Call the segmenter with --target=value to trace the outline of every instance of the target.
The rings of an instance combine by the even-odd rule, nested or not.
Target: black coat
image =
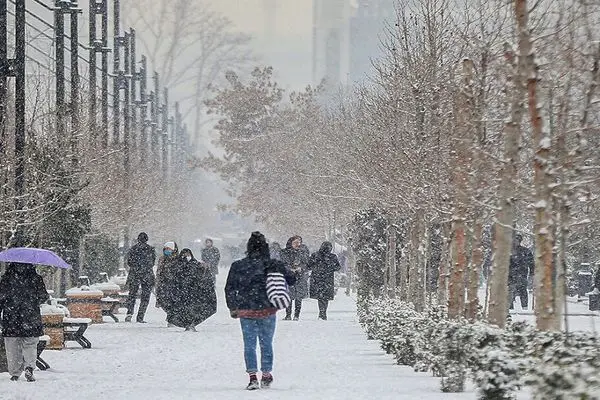
[[[157,256],[153,247],[145,243],[138,242],[130,249],[127,255],[127,263],[129,267],[129,275],[135,275],[141,279],[146,277],[148,275],[153,275],[153,267]]]
[[[516,250],[510,255],[509,274],[509,284],[527,286],[528,281],[528,277],[533,277],[535,265],[533,254],[529,249],[520,245],[516,247]]]
[[[274,308],[268,298],[266,291],[267,272],[279,272],[283,274],[288,285],[293,285],[297,279],[291,272],[287,270],[282,262],[276,260],[263,258],[247,258],[232,263],[227,279],[225,287],[225,293],[227,305],[230,310],[260,310]]]
[[[173,265],[169,279],[166,283],[164,303],[162,303],[167,312],[167,321],[174,325],[182,327],[196,326],[216,313],[217,309],[217,299],[215,289],[215,280],[207,265],[200,264],[197,260],[193,259],[190,262],[181,256]]]
[[[201,255],[201,260],[208,264],[212,273],[217,276],[218,272],[218,267],[220,260],[220,254],[219,249],[213,246],[211,247],[207,247],[202,250]]]
[[[156,279],[156,295],[157,305],[166,311],[166,307],[170,290],[174,284],[175,278],[175,266],[177,262],[177,256],[162,256],[159,260],[157,268]]]
[[[305,245],[301,245],[298,249],[294,249],[292,246],[293,237],[287,241],[286,248],[281,251],[281,260],[287,268],[295,274],[296,278],[296,284],[290,287],[290,292],[292,300],[300,300],[309,296],[309,273],[308,264],[310,256],[310,251]]]
[[[43,326],[40,309],[40,305],[47,301],[49,297],[44,283],[42,277],[38,275],[33,265],[29,264],[25,264],[11,263],[0,281],[0,311],[2,314],[2,333],[4,337],[38,337],[43,335]]]
[[[332,253],[332,245],[328,242],[324,242],[319,251],[312,254],[308,266],[308,268],[312,271],[310,281],[310,297],[314,299],[323,300],[334,300],[334,272],[338,271],[342,268],[336,255]]]

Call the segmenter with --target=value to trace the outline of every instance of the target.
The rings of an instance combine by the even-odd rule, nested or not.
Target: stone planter
[[[95,290],[85,286],[70,289],[66,291],[67,302],[67,307],[72,318],[90,318],[93,323],[102,323],[102,305],[101,300],[104,296],[103,292],[99,290]]]
[[[46,314],[42,316],[42,321],[44,325],[44,334],[51,339],[47,342],[46,349],[51,350],[62,350],[64,346],[64,331],[63,322],[64,314]]]
[[[61,350],[64,346],[64,334],[63,319],[67,313],[67,310],[62,306],[57,304],[56,300],[51,300],[52,304],[42,304],[40,307],[44,329],[44,335],[48,336],[49,340],[46,345],[46,349],[53,350]]]

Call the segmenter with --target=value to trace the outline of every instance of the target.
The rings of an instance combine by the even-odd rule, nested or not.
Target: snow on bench
[[[92,319],[88,318],[70,318],[66,317],[64,318],[63,319],[63,323],[68,324],[90,324],[92,323]]]

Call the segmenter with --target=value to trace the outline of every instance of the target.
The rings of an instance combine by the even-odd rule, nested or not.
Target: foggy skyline
[[[252,35],[252,47],[259,59],[259,63],[270,65],[275,69],[275,76],[284,89],[299,90],[312,83],[312,73],[311,69],[312,57],[312,0],[295,0],[291,1],[271,0],[213,0],[211,4],[215,10],[230,18],[237,30]]]

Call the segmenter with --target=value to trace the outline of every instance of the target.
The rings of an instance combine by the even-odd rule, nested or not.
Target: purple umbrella
[[[0,262],[11,262],[29,264],[52,266],[65,269],[72,267],[61,258],[53,252],[49,250],[34,248],[26,248],[18,247],[16,248],[10,248],[4,251],[0,252]]]

